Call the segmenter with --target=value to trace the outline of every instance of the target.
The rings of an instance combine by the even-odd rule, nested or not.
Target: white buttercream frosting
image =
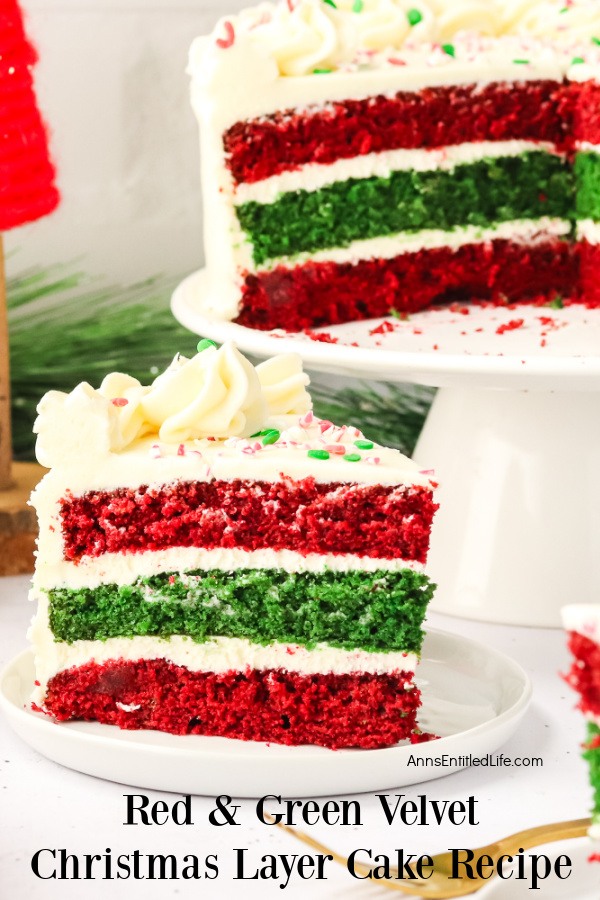
[[[297,415],[305,413],[312,407],[306,388],[309,378],[303,373],[300,356],[287,354],[267,361],[256,368],[229,342],[220,347],[210,346],[190,359],[177,355],[169,367],[148,387],[128,375],[114,372],[106,377],[98,390],[83,382],[69,394],[53,391],[45,395],[38,407],[38,416],[34,428],[38,436],[36,450],[39,461],[47,467],[61,466],[77,460],[120,452],[153,435],[160,442],[175,445],[209,438],[224,439],[250,436],[263,428],[271,415]]]
[[[592,38],[600,34],[600,4],[595,0],[338,0],[334,3],[318,0],[284,0],[278,3],[262,3],[239,14],[223,17],[216,26],[208,42],[192,50],[192,69],[204,63],[209,71],[216,55],[230,55],[230,62],[241,53],[247,53],[247,61],[259,57],[269,61],[278,76],[299,76],[352,65],[367,66],[379,65],[394,59],[392,51],[418,52],[425,59],[448,42],[458,42],[454,50],[461,56],[460,44],[467,35],[471,54],[475,48],[472,38],[493,38],[509,57],[515,44],[505,39],[532,38],[546,46],[571,48],[579,46],[593,52]],[[481,43],[480,52],[489,52],[489,44]],[[449,65],[453,55],[445,53]],[[411,62],[401,57],[400,62]]]

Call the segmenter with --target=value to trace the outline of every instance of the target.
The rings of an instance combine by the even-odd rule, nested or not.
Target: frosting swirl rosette
[[[220,348],[210,347],[189,360],[182,356],[177,356],[167,370],[159,376],[139,401],[144,419],[158,435],[159,439],[168,443],[174,443],[209,437],[224,438],[235,436],[249,436],[262,426],[267,410],[256,370],[229,341]]]
[[[178,354],[167,369],[148,387],[127,374],[113,373],[106,377],[97,391],[85,382],[79,385],[69,394],[52,390],[41,400],[34,429],[38,435],[36,452],[40,462],[48,467],[64,464],[70,459],[84,455],[95,457],[126,450],[143,438],[156,437],[165,444],[176,445],[208,438],[219,440],[250,437],[264,428],[270,417],[302,415],[311,409],[311,399],[306,389],[309,379],[303,372],[301,358],[293,353],[280,355],[255,367],[229,342],[219,348],[210,341],[200,343],[201,350],[191,360]]]
[[[298,354],[290,353],[272,358],[257,366],[256,370],[268,408],[269,415],[275,416],[290,415],[302,415],[312,409],[312,402],[306,388],[309,383],[309,378],[303,371],[301,358]]]

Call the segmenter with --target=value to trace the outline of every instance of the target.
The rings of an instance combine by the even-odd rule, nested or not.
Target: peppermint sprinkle
[[[151,458],[156,458],[154,459],[160,458],[162,457],[162,453],[159,444],[153,444],[150,450],[150,454]]]
[[[311,410],[304,415],[300,420],[299,424],[303,427],[307,427],[313,424],[315,418],[314,414]]]
[[[233,26],[231,22],[225,20],[224,26],[226,37],[217,39],[216,42],[217,46],[223,49],[227,49],[233,46],[235,39],[235,31]]]
[[[335,455],[344,455],[346,451],[344,446],[340,444],[332,444],[324,446],[324,449],[329,453]]]
[[[186,453],[184,444],[180,444],[178,448],[177,454],[180,458],[181,457],[185,456]]]
[[[358,454],[347,454],[345,455],[344,455],[343,459],[348,462],[352,462],[352,463],[361,461],[361,456]]]
[[[202,352],[212,347],[214,348],[218,348],[218,344],[209,339],[201,339],[197,346],[197,352]]]
[[[370,441],[364,440],[355,440],[355,445],[358,449],[365,450],[370,450],[374,448],[374,443]]]
[[[368,457],[364,459],[367,464],[375,465],[379,465],[381,463],[381,459],[377,457]]]
[[[326,450],[312,449],[308,451],[307,455],[309,458],[321,460],[327,460],[330,458],[330,454]]]
[[[250,444],[242,448],[242,453],[246,455],[253,455],[256,453],[256,449],[252,446]]]
[[[128,405],[129,401],[125,398],[114,398],[111,402],[115,407],[122,408]]]
[[[442,44],[441,47],[442,51],[449,56],[455,57],[456,53],[455,48],[453,44]]]
[[[414,8],[407,11],[407,19],[411,27],[413,27],[418,24],[422,21],[423,17],[422,13],[417,9]]]

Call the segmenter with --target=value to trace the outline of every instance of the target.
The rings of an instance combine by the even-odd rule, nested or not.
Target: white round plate
[[[544,854],[553,862],[560,856],[566,855],[570,858],[572,865],[571,875],[564,880],[551,876],[538,883],[539,893],[545,900],[597,900],[600,896],[600,864],[596,862],[592,863],[588,861],[591,854],[597,849],[588,837],[557,842],[537,847],[532,852],[539,855]],[[528,861],[525,869],[526,880],[516,881],[512,878],[505,880],[495,879],[476,895],[483,900],[524,900],[532,896],[530,875],[531,869],[529,853],[525,856]]]
[[[105,779],[142,788],[215,796],[258,797],[271,793],[287,796],[327,796],[357,793],[408,785],[435,779],[465,767],[465,755],[481,756],[494,752],[512,736],[525,713],[531,697],[531,685],[527,675],[510,657],[458,635],[430,630],[425,639],[418,680],[424,694],[420,721],[422,729],[440,735],[439,740],[413,746],[400,745],[380,750],[355,750],[333,751],[316,747],[291,747],[200,736],[175,736],[154,731],[121,731],[116,727],[84,722],[56,723],[47,716],[31,711],[29,703],[34,677],[32,652],[26,651],[14,659],[0,676],[0,705],[15,732],[42,755],[70,768]],[[413,760],[441,757],[443,753],[455,758],[449,767],[414,765]]]
[[[597,390],[600,379],[600,310],[575,305],[559,310],[547,307],[520,305],[513,308],[474,305],[442,306],[412,315],[405,322],[393,318],[375,319],[318,329],[310,334],[250,329],[215,316],[208,288],[206,270],[200,270],[183,281],[172,295],[172,310],[179,322],[193,332],[220,342],[232,340],[244,351],[264,358],[284,352],[299,352],[308,368],[356,377],[395,382],[413,382],[439,387],[467,386],[476,374],[478,388]]]

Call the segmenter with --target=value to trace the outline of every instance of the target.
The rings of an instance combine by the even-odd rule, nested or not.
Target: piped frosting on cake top
[[[242,471],[255,481],[310,477],[321,483],[407,484],[431,487],[431,476],[397,450],[378,446],[353,426],[338,426],[315,417],[299,354],[282,354],[254,367],[230,341],[219,348],[210,341],[191,360],[178,354],[169,367],[148,386],[121,372],[108,375],[97,390],[83,382],[70,393],[48,392],[38,406],[36,455],[41,464],[52,470],[45,483],[67,481],[72,493],[189,478],[203,481],[238,478]]]
[[[584,81],[600,71],[600,8],[595,0],[457,0],[300,0],[275,3],[266,2],[220,20],[210,36],[196,39],[190,53],[190,71],[197,87],[214,85],[217,90],[213,99],[224,124],[236,122],[241,113],[254,116],[278,106],[278,83],[284,83],[291,102],[296,87],[299,101],[308,103],[370,95],[370,72],[385,91],[382,70],[389,70],[390,88],[410,90],[416,87],[485,81],[567,77]],[[200,106],[211,103],[211,98],[200,90],[195,98]],[[347,79],[358,74],[364,76],[364,89],[359,86],[362,79]],[[257,84],[268,91],[256,92]]]

